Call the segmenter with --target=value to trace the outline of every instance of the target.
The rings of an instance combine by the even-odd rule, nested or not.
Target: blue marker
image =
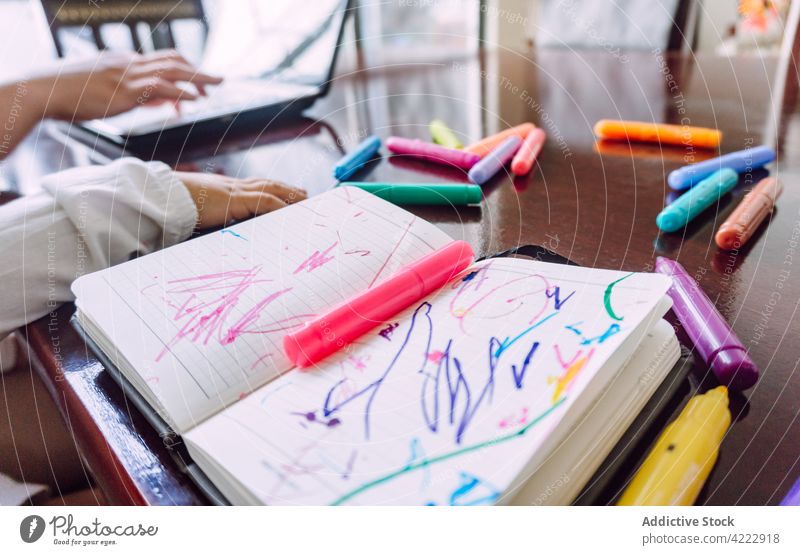
[[[480,185],[485,183],[511,160],[521,144],[520,138],[516,136],[510,136],[501,143],[494,149],[472,167],[468,173],[469,179],[473,182]]]
[[[724,168],[709,176],[661,211],[656,220],[657,225],[662,231],[673,232],[683,228],[692,220],[736,186],[739,176],[735,171],[729,168]]]
[[[773,161],[776,156],[775,151],[770,147],[763,145],[726,154],[722,156],[682,167],[671,172],[667,180],[670,187],[675,190],[685,190],[700,182],[713,173],[723,168],[729,168],[739,173],[747,172],[765,165]]]
[[[355,149],[339,160],[334,169],[334,177],[340,181],[347,179],[374,157],[380,148],[381,144],[381,139],[377,136],[373,135],[361,142]]]

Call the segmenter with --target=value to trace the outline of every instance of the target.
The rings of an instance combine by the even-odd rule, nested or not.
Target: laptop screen
[[[347,7],[347,0],[317,0],[299,3],[295,0],[248,0],[227,3],[216,13],[210,15],[210,28],[201,66],[204,71],[230,79],[255,78],[276,78],[282,81],[316,86],[327,80]]]
[[[226,78],[220,86],[207,88],[209,95],[198,100],[181,102],[179,107],[169,103],[142,106],[125,113],[101,120],[95,120],[83,125],[114,140],[143,134],[160,133],[170,128],[189,124],[194,121],[214,119],[279,102],[323,93],[329,78],[349,3],[348,0],[315,0],[300,7],[292,0],[243,0],[218,4],[218,10],[209,14],[209,33],[201,65],[202,70]]]

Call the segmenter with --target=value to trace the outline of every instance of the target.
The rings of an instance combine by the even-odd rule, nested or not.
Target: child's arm
[[[0,207],[0,338],[16,328],[43,316],[63,302],[71,300],[70,284],[76,277],[128,260],[134,253],[148,253],[174,244],[188,238],[194,228],[224,225],[233,218],[242,219],[305,198],[304,191],[266,180],[242,180],[207,174],[175,173],[164,164],[127,158],[107,165],[73,169],[48,176],[43,180],[41,193],[22,198]]]

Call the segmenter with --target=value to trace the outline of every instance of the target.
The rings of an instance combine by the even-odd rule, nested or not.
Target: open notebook
[[[401,209],[360,190],[343,187],[276,212],[82,278],[74,283],[79,323],[86,334],[165,422],[183,438],[192,459],[232,503],[301,504],[464,504],[509,502],[516,494],[529,503],[531,477],[564,464],[590,475],[629,423],[678,357],[673,330],[659,321],[670,305],[666,292],[671,280],[663,275],[610,271],[516,259],[492,259],[476,263],[457,279],[308,371],[293,370],[279,347],[286,332],[453,239],[434,226]]]

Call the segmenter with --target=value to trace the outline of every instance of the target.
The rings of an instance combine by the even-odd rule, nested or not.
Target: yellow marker
[[[693,397],[677,418],[664,431],[620,499],[617,505],[692,505],[696,499],[717,459],[719,446],[730,424],[731,416],[728,406],[727,387],[720,386],[704,394]]]
[[[435,119],[430,122],[429,127],[430,134],[433,141],[435,143],[448,148],[457,149],[461,149],[463,146],[454,133],[442,120]]]

